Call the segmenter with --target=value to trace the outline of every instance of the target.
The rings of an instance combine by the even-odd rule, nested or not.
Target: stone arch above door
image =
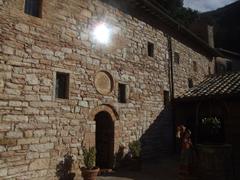
[[[99,113],[100,112],[104,111],[109,113],[110,114],[113,121],[117,121],[119,118],[118,114],[114,108],[110,105],[102,104],[104,105],[101,105],[97,107],[92,110],[91,111],[89,117],[92,121],[93,120],[95,119],[95,115]]]
[[[95,118],[97,114],[102,112],[106,112],[110,115],[112,120],[114,124],[114,152],[116,153],[118,151],[120,143],[120,137],[122,133],[121,129],[122,129],[119,124],[119,116],[117,112],[114,108],[113,106],[107,104],[103,104],[91,110],[89,114],[89,120],[95,121]]]

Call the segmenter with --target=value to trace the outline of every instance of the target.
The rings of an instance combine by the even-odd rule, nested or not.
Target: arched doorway
[[[110,169],[113,167],[114,149],[114,123],[111,116],[108,112],[104,111],[101,111],[95,115],[96,127],[96,136],[95,134],[96,142],[96,165],[102,169]]]

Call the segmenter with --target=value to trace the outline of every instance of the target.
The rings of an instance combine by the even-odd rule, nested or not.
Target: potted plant
[[[219,143],[223,143],[224,138],[223,137],[222,125],[221,120],[216,117],[206,117],[201,120],[200,133],[200,139],[201,143],[208,144]]]
[[[84,163],[85,167],[81,168],[82,172],[82,177],[83,175],[84,180],[96,180],[96,178],[99,172],[99,168],[95,167],[96,156],[96,152],[95,147],[91,147],[87,149],[87,148],[84,147],[83,150]]]
[[[130,143],[129,144],[129,152],[128,156],[129,156],[128,158],[130,166],[130,170],[140,170],[141,168],[141,144],[139,140],[135,140],[137,141],[134,141]]]

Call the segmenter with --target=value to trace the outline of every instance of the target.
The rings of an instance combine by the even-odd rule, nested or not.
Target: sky
[[[195,9],[201,12],[204,12],[214,10],[218,8],[222,7],[233,2],[238,1],[236,0],[184,0],[184,5],[185,7],[189,7],[193,9]]]

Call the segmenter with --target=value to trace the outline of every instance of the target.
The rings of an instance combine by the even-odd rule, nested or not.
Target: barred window
[[[148,42],[148,56],[150,57],[154,57],[154,44],[150,42]]]
[[[55,94],[56,98],[64,99],[68,99],[69,97],[69,74],[67,73],[57,72],[56,75],[56,81]]]
[[[118,86],[118,102],[122,103],[126,103],[127,99],[126,101],[126,84],[123,84],[119,83]]]
[[[190,77],[188,80],[188,87],[191,88],[193,87],[193,81]]]
[[[164,106],[168,105],[170,101],[170,96],[169,91],[164,91]]]
[[[25,0],[25,8],[24,12],[27,14],[32,15],[30,16],[41,17],[42,5],[42,0]]]
[[[174,53],[174,62],[177,64],[181,63],[180,62],[180,57],[179,53],[175,52]]]
[[[232,62],[227,62],[226,67],[227,72],[228,71],[232,71]]]
[[[196,61],[193,61],[193,68],[194,72],[197,72],[198,70]]]

